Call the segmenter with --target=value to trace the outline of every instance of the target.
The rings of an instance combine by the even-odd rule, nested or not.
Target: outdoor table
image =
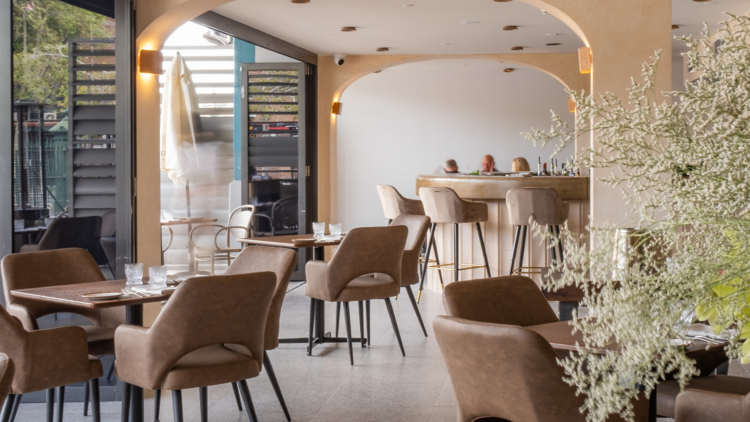
[[[69,285],[13,290],[10,293],[11,295],[29,300],[57,303],[63,303],[67,305],[87,309],[96,309],[126,306],[126,324],[130,325],[143,326],[143,304],[148,303],[166,301],[173,291],[167,291],[162,294],[143,297],[134,295],[124,296],[110,300],[92,300],[82,297],[82,294],[108,292],[120,292],[126,285],[126,280],[113,280]],[[131,396],[130,422],[144,422],[144,410],[143,389],[133,384]]]
[[[324,247],[329,246],[336,246],[340,244],[342,240],[330,241],[320,241],[305,243],[298,243],[293,241],[297,239],[314,239],[313,235],[309,234],[300,234],[296,235],[291,235],[237,239],[244,244],[278,247],[293,249],[313,248],[313,260],[323,260]],[[317,304],[313,312],[315,312],[315,322],[312,347],[325,343],[346,343],[348,338],[342,337],[332,337],[330,332],[325,331],[325,301],[316,301]],[[310,340],[306,338],[291,338],[279,339],[279,343],[300,343],[307,344]],[[352,342],[361,342],[362,338],[352,338]],[[309,345],[306,350],[308,355],[311,355],[312,351]]]
[[[188,243],[187,247],[189,256],[188,270],[188,274],[195,274],[195,270],[194,249],[192,244],[189,239],[189,235],[192,230],[194,225],[210,224],[218,221],[219,219],[203,217],[187,218],[183,218],[168,220],[161,220],[161,226],[170,229],[170,237],[172,234],[170,226],[187,225],[188,231]],[[162,250],[162,265],[164,265],[163,258],[163,254],[169,248]]]
[[[577,343],[583,349],[599,354],[604,354],[616,351],[619,346],[614,342],[601,349],[587,349],[583,347],[583,334],[577,330],[574,334],[572,324],[566,320],[558,322],[524,327],[539,334],[557,351],[574,352],[578,351]],[[695,360],[697,368],[706,367],[714,367],[726,359],[724,348],[729,342],[724,342],[712,344],[698,340],[694,340],[691,344],[685,347],[686,355]],[[656,422],[656,388],[650,392],[648,422]]]

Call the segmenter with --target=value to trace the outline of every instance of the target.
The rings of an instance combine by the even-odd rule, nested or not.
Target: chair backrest
[[[276,274],[276,287],[266,323],[264,346],[265,350],[272,350],[278,347],[279,330],[281,310],[290,279],[297,263],[297,254],[294,250],[288,249],[257,246],[248,246],[237,256],[224,274],[229,275],[254,273],[271,271]]]
[[[280,200],[274,203],[272,210],[272,224],[278,229],[294,229],[298,227],[299,219],[299,202],[297,196]]]
[[[403,226],[390,226],[388,227],[372,227],[356,228],[349,231],[340,245],[336,253],[328,264],[329,272],[329,283],[324,287],[328,297],[338,297],[340,293],[350,281],[358,277],[370,274],[382,274],[390,277],[400,287],[402,259],[408,233],[408,229]]]
[[[245,229],[233,228],[227,229],[227,245],[230,245],[230,235],[234,237],[235,239],[246,238],[250,236],[250,231],[256,209],[255,205],[243,205],[234,209],[231,213],[227,223],[227,227],[241,227]]]
[[[419,282],[418,269],[418,263],[421,252],[430,224],[430,218],[424,215],[413,215],[401,214],[393,219],[390,226],[405,226],[408,230],[408,234],[402,259],[402,271],[401,286],[417,284]]]
[[[148,348],[151,359],[145,363],[150,368],[148,375],[151,385],[161,385],[167,374],[175,363],[186,354],[205,347],[220,344],[232,345],[232,349],[246,353],[261,364],[263,360],[265,326],[276,285],[276,275],[270,271],[260,273],[211,276],[188,279],[179,286],[166,304],[150,329],[148,335]]]
[[[564,370],[555,362],[559,356],[546,340],[538,334],[520,327],[470,321],[451,317],[438,316],[433,323],[436,338],[449,372],[458,407],[458,420],[467,422],[483,417],[494,417],[513,421],[536,422],[562,421],[567,422],[584,422],[586,417],[577,410],[583,403],[583,396],[576,396],[574,387],[564,383]]]
[[[115,236],[116,232],[116,211],[108,211],[101,216],[101,224],[100,237],[111,237]]]
[[[550,306],[539,288],[532,279],[522,276],[502,276],[493,278],[463,281],[459,283],[450,283],[444,290],[443,299],[446,315],[473,321],[520,326],[523,327],[560,321]]]
[[[508,191],[506,195],[506,204],[508,209],[510,224],[523,226],[528,225],[531,217],[540,225],[560,225],[564,223],[568,216],[567,207],[556,190],[552,188],[516,188]]]
[[[408,199],[402,196],[393,186],[387,185],[376,185],[379,194],[385,217],[391,221],[400,215],[404,214],[417,215],[424,215],[425,211],[422,202],[419,200]]]
[[[102,217],[96,216],[90,216],[88,217],[64,218],[58,218],[54,219],[40,240],[39,245],[39,250],[47,250],[69,248],[82,248],[87,250],[91,253],[95,253],[98,249],[99,244],[98,239],[101,231]]]
[[[0,353],[0,403],[4,403],[11,390],[15,369],[13,362],[6,354]]]
[[[465,201],[460,198],[453,189],[445,187],[423,187],[419,189],[419,195],[424,206],[425,214],[430,217],[432,223],[462,223],[483,222],[488,220],[488,207],[486,203]]]
[[[49,314],[59,312],[69,312],[83,315],[99,326],[102,311],[69,306],[64,304],[38,301],[21,298],[10,295],[10,290],[75,284],[106,280],[95,260],[86,250],[78,248],[69,248],[45,251],[13,254],[5,256],[0,263],[2,274],[4,295],[8,304],[19,304],[27,308],[31,314],[30,319],[21,321],[28,330],[37,329],[36,319]]]

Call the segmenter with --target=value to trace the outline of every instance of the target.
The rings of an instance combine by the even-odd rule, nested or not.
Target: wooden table
[[[292,249],[313,248],[313,260],[323,260],[324,247],[329,246],[336,246],[340,244],[341,240],[326,242],[294,243],[293,239],[314,239],[313,235],[309,234],[299,234],[295,235],[290,235],[239,239],[240,243],[247,244],[287,248]],[[307,354],[311,355],[313,347],[325,343],[345,343],[348,339],[341,337],[332,337],[330,332],[325,331],[325,301],[315,301],[315,322],[312,346],[307,348]],[[284,339],[279,339],[279,343],[301,343],[308,344],[309,338],[286,338]],[[362,342],[361,338],[352,338],[352,342]]]
[[[126,286],[126,280],[112,280],[97,282],[14,290],[10,291],[11,295],[29,300],[57,303],[63,303],[69,306],[91,309],[96,309],[126,306],[126,324],[139,326],[143,326],[143,304],[167,300],[173,291],[168,291],[163,294],[144,297],[132,295],[110,300],[92,300],[81,297],[84,293],[119,292]],[[131,395],[130,422],[143,422],[144,418],[143,404],[143,389],[133,385]]]
[[[570,352],[576,352],[578,349],[576,345],[584,345],[582,332],[578,332],[573,333],[573,328],[570,322],[566,321],[557,322],[526,327],[528,330],[536,332],[546,339],[555,350]],[[724,348],[728,342],[710,345],[706,349],[707,343],[702,341],[695,340],[690,345],[685,348],[686,355],[696,361],[696,367],[707,367],[712,369],[717,366],[713,364],[727,360],[724,352]],[[651,391],[649,399],[649,413],[648,422],[656,422],[656,389]],[[616,351],[618,347],[617,343],[613,343],[602,349],[585,349],[598,354],[604,354]]]
[[[195,270],[194,249],[191,242],[190,243],[189,235],[192,230],[194,225],[210,224],[218,221],[219,219],[203,217],[199,217],[195,218],[186,218],[167,220],[161,220],[161,227],[167,227],[170,232],[170,236],[173,236],[171,226],[188,225],[188,243],[187,247],[189,256],[188,270],[188,274],[195,274]],[[168,248],[162,250],[162,265],[164,265],[164,253]]]

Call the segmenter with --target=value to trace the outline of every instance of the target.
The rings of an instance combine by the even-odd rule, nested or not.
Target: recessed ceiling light
[[[504,26],[503,29],[505,31],[514,31],[519,29],[518,26],[514,25],[507,25],[509,26]]]
[[[291,0],[291,3],[296,4],[301,4],[310,3],[310,0]]]
[[[562,44],[560,43],[548,43],[545,45],[550,46],[558,46]]]
[[[346,27],[342,27],[341,30],[343,32],[356,32],[357,30],[357,28],[353,26],[344,26]]]
[[[478,21],[463,21],[460,23],[465,24],[469,24],[467,25],[476,24],[480,24],[480,22]]]
[[[380,47],[375,49],[377,50],[375,51],[380,52],[388,52],[389,50],[389,48],[387,47]]]
[[[680,29],[680,25],[672,25],[672,30]]]
[[[505,68],[504,71],[506,73],[510,73],[514,72],[515,69],[513,68]]]
[[[520,46],[516,46],[511,48],[512,51],[520,51],[524,50],[524,48]]]

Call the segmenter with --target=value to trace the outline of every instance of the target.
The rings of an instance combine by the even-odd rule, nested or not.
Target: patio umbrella
[[[186,190],[187,216],[190,217],[190,195],[189,188],[191,175],[200,167],[196,142],[200,132],[199,110],[194,86],[190,72],[183,58],[177,53],[166,71],[162,98],[160,132],[160,151],[161,159],[160,167],[176,185],[184,185]]]

